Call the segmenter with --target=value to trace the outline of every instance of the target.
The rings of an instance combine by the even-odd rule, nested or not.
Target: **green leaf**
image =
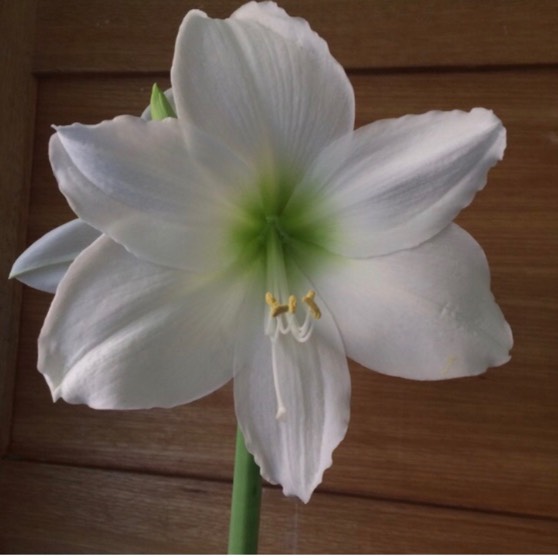
[[[153,120],[161,120],[168,117],[177,118],[174,110],[166,97],[157,84],[155,83],[152,89],[150,104],[151,115]]]

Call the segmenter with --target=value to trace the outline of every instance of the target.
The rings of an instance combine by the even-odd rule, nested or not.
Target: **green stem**
[[[261,493],[261,480],[259,468],[254,461],[252,456],[246,449],[243,436],[239,428],[237,430],[235,464],[234,471],[228,551],[229,554],[257,554],[258,548],[259,524]]]

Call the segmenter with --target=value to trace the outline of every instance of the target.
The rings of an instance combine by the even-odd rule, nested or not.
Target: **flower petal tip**
[[[17,278],[20,272],[18,263],[19,257],[14,263],[9,273],[8,278],[9,280]]]

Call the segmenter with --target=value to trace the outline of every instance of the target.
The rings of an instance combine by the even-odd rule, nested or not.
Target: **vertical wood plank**
[[[6,280],[12,264],[24,244],[25,238],[28,192],[31,170],[31,149],[34,114],[35,84],[31,73],[34,35],[35,0],[3,0],[0,4],[0,35],[2,42],[0,53],[0,68],[3,76],[0,82],[0,151],[2,158],[0,166],[0,390],[0,455],[4,455],[9,441],[13,389],[18,333],[18,325],[21,289],[15,282]]]

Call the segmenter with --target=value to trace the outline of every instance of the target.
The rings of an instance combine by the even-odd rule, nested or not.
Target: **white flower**
[[[484,110],[437,112],[377,122],[353,132],[354,95],[346,74],[304,20],[291,18],[273,3],[250,3],[240,8],[228,20],[212,20],[199,10],[188,13],[178,34],[171,77],[178,118],[150,122],[126,115],[92,126],[77,124],[58,128],[50,143],[50,160],[60,187],[77,216],[103,234],[76,258],[59,285],[39,339],[39,368],[46,378],[54,398],[106,409],[169,407],[198,399],[234,378],[236,414],[247,444],[268,481],[282,484],[285,493],[307,501],[331,462],[332,451],[344,437],[349,419],[350,381],[346,356],[381,373],[429,381],[477,374],[508,361],[512,334],[490,291],[488,265],[479,244],[451,221],[485,184],[488,170],[503,156],[506,132],[492,112]]]

